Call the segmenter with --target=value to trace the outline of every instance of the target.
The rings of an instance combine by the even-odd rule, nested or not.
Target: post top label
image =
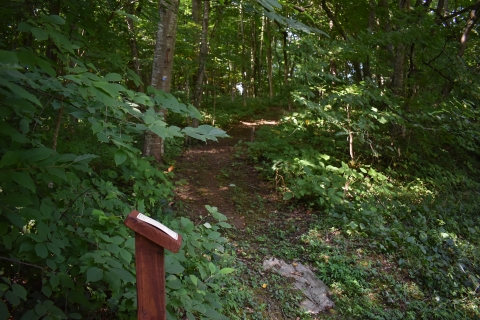
[[[141,213],[140,212],[136,218],[147,223],[159,229],[171,237],[176,240],[178,240],[178,234],[159,222]]]

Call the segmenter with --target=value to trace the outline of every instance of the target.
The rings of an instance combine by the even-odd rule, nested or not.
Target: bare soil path
[[[280,253],[285,242],[292,245],[298,242],[300,237],[307,229],[312,216],[310,211],[302,208],[286,208],[279,193],[275,189],[275,183],[260,176],[254,164],[249,161],[244,153],[247,143],[255,139],[255,133],[261,126],[275,125],[282,114],[281,110],[273,108],[263,116],[269,120],[240,121],[226,129],[231,138],[222,138],[217,142],[198,143],[188,148],[177,160],[174,170],[177,182],[175,202],[181,212],[188,215],[191,220],[197,223],[208,214],[205,205],[214,206],[229,218],[228,222],[236,227],[228,235],[236,251],[238,260],[245,268],[241,276],[246,284],[255,292],[256,304],[245,307],[249,319],[289,319],[284,310],[284,301],[275,294],[276,290],[271,286],[272,280],[263,270],[262,264],[265,259],[275,256],[281,259],[287,258]],[[281,280],[276,276],[276,286],[285,292],[292,291],[289,280]],[[274,240],[277,234],[285,238],[281,241]],[[263,305],[259,312],[254,305]],[[267,244],[270,237],[273,241]]]
[[[262,125],[274,124],[274,121],[261,120],[254,122],[240,122],[230,128],[227,132],[231,138],[221,138],[218,142],[210,141],[188,148],[177,161],[175,172],[180,184],[176,191],[176,200],[181,202],[194,222],[201,215],[205,216],[206,212],[205,205],[216,206],[218,210],[229,218],[229,222],[238,229],[244,228],[256,220],[254,216],[258,217],[273,207],[277,197],[271,184],[260,178],[256,170],[239,151],[236,147],[239,143],[252,141],[255,129]],[[258,212],[259,207],[254,207],[249,210],[244,206],[246,201],[255,202],[262,202],[262,212]]]

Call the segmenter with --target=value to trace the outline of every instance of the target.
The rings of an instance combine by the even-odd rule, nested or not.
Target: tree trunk
[[[263,17],[266,21],[267,27],[266,25],[267,39],[267,62],[269,89],[269,98],[273,100],[273,76],[272,55],[272,42],[271,33],[270,22],[269,22],[267,17]]]
[[[153,87],[169,92],[170,88],[176,35],[177,15],[179,4],[179,0],[159,0],[159,18],[154,55],[151,84]],[[164,155],[164,140],[158,136],[149,131],[145,133],[145,139],[143,151],[143,156],[153,156],[159,164],[161,163]],[[158,116],[165,119],[166,114],[166,110],[161,108],[155,110]]]
[[[137,44],[135,27],[133,19],[128,16],[126,16],[127,25],[130,36],[130,46],[131,52],[133,59],[133,65],[134,71],[142,81],[142,75],[140,63],[139,52]],[[144,87],[143,82],[141,82],[137,88],[136,87],[137,91],[144,92]],[[134,14],[133,4],[128,5],[128,10],[130,14]]]
[[[480,0],[479,0],[470,12],[465,29],[460,39],[460,45],[456,55],[460,58],[463,57],[467,46],[467,42],[470,34],[473,28],[477,22],[480,16]],[[442,96],[444,99],[448,97],[454,86],[454,79],[446,83],[442,89]]]
[[[241,2],[240,5],[240,22],[241,42],[242,49],[241,51],[243,63],[241,68],[242,72],[242,88],[243,106],[246,107],[247,87],[246,81],[245,54],[245,39],[244,34],[243,13],[243,2]]]
[[[202,97],[203,81],[205,73],[205,67],[208,54],[208,44],[207,40],[208,32],[208,24],[210,8],[210,1],[204,1],[204,6],[202,26],[201,40],[200,47],[198,63],[198,69],[197,73],[196,82],[193,95],[193,104],[198,110],[200,107]],[[195,118],[193,121],[193,127],[197,128],[199,124],[199,120]]]

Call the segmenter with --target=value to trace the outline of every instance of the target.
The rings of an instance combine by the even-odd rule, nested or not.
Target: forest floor
[[[246,144],[255,139],[255,131],[261,126],[276,124],[280,113],[276,110],[272,110],[253,120],[240,121],[225,129],[231,137],[221,139],[217,142],[198,143],[190,147],[177,159],[174,170],[177,181],[176,197],[175,201],[176,209],[186,214],[197,224],[208,214],[205,205],[213,206],[228,217],[228,222],[235,227],[227,235],[235,250],[242,270],[239,276],[247,287],[254,292],[253,301],[245,301],[248,317],[252,319],[289,319],[292,312],[284,308],[297,308],[302,298],[300,293],[292,289],[291,281],[263,272],[262,264],[264,260],[273,257],[287,261],[288,257],[277,256],[276,253],[285,251],[273,249],[271,239],[280,236],[282,245],[286,243],[297,244],[301,235],[307,232],[312,218],[311,211],[300,207],[287,207],[276,189],[275,182],[262,177],[255,167],[255,164],[248,160],[244,152]],[[288,302],[295,301],[292,306]]]

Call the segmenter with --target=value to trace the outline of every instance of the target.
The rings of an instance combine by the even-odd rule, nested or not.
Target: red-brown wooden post
[[[134,210],[129,214],[124,222],[126,226],[135,231],[135,245],[136,265],[138,320],[166,320],[165,274],[164,259],[164,248],[175,253],[180,249],[182,242],[182,237],[168,228],[154,220],[149,218]]]

